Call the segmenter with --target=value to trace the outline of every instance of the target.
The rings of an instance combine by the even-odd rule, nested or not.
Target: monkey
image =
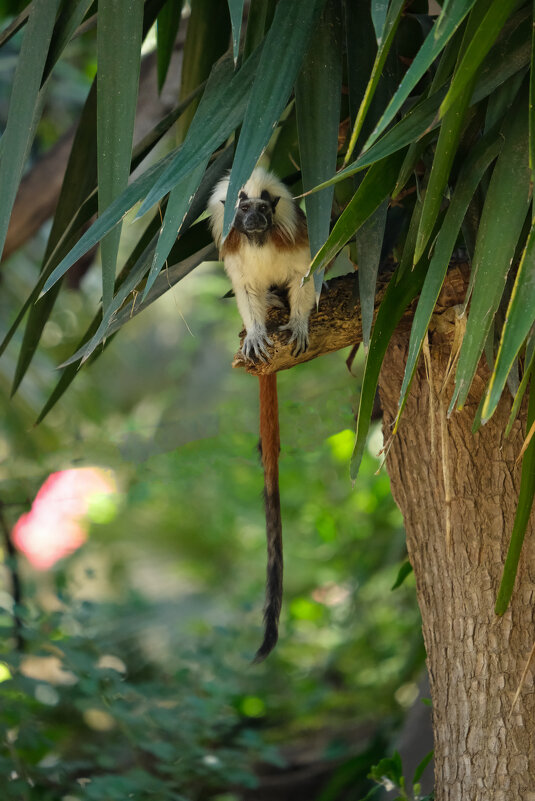
[[[228,236],[222,241],[224,208],[230,177],[225,177],[216,185],[208,204],[212,234],[227,273],[231,281],[246,333],[242,346],[242,353],[246,359],[265,361],[269,358],[268,347],[273,344],[267,333],[266,318],[269,307],[285,305],[272,290],[276,286],[287,290],[290,309],[289,322],[278,329],[289,332],[289,340],[295,356],[307,350],[309,341],[309,317],[316,301],[313,281],[303,282],[308,272],[311,260],[306,217],[285,185],[272,173],[258,166],[239,193],[234,219]],[[276,374],[259,375],[260,435],[260,449],[264,474],[264,494],[268,559],[264,616],[264,638],[253,660],[256,664],[265,659],[277,644],[283,589],[283,561],[282,530],[278,470],[280,444]]]

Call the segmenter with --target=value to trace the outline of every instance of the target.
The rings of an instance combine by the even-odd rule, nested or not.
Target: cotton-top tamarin
[[[287,289],[290,308],[289,322],[279,328],[290,332],[289,343],[294,343],[294,354],[297,355],[308,348],[308,320],[316,299],[312,281],[302,282],[309,269],[310,254],[306,218],[283,183],[273,174],[257,167],[240,192],[232,225],[226,240],[222,240],[224,208],[229,182],[228,176],[218,183],[209,202],[212,234],[232,283],[238,306],[246,331],[242,352],[247,359],[268,360],[268,346],[272,344],[266,330],[266,316],[269,305],[282,305],[272,290],[275,286]],[[276,374],[259,376],[260,394],[260,441],[264,474],[264,488],[268,558],[266,596],[264,615],[265,631],[263,641],[255,657],[255,662],[264,659],[274,647],[278,638],[278,628],[282,599],[283,558],[282,553],[282,531],[278,480],[279,434]]]

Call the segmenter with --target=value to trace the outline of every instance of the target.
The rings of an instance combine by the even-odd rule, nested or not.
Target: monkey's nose
[[[267,221],[266,217],[262,214],[256,211],[251,211],[245,216],[244,221],[244,226],[247,232],[251,233],[258,232],[264,232],[267,228]]]

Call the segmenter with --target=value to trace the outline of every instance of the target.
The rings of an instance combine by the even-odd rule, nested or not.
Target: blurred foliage
[[[6,505],[6,516],[12,523],[52,469],[94,463],[114,468],[123,496],[114,517],[92,523],[87,545],[48,574],[34,573],[19,556],[23,582],[24,655],[16,654],[7,635],[2,661],[13,677],[0,684],[0,722],[5,734],[1,778],[9,798],[57,798],[63,793],[79,798],[123,798],[135,790],[137,797],[204,798],[255,782],[254,764],[283,759],[285,745],[326,729],[325,761],[353,759],[355,745],[344,729],[364,723],[390,737],[412,700],[423,654],[412,576],[396,592],[390,592],[405,554],[401,517],[390,495],[388,478],[371,452],[355,490],[348,478],[355,396],[360,381],[350,376],[339,353],[280,376],[282,442],[281,477],[286,566],[285,597],[279,646],[265,665],[253,668],[249,664],[259,641],[265,569],[265,533],[261,499],[262,477],[257,451],[257,381],[229,368],[238,322],[233,300],[219,300],[228,286],[218,266],[208,265],[188,279],[179,295],[163,297],[154,310],[128,324],[117,343],[77,381],[39,428],[30,428],[59,357],[69,346],[69,314],[82,318],[94,290],[89,275],[81,292],[68,293],[73,307],[55,311],[50,343],[35,362],[29,388],[3,410],[0,493]],[[78,681],[64,685],[20,673],[20,662],[35,657],[54,657]],[[98,667],[110,655],[124,663],[125,673]],[[374,757],[370,756],[350,782],[358,790]],[[2,606],[9,612],[10,572],[4,571]],[[380,449],[379,431],[369,447]]]
[[[258,763],[285,770],[287,747],[324,733],[319,757],[331,766],[332,780],[323,797],[357,799],[366,791],[366,776],[412,703],[424,655],[411,575],[395,592],[390,591],[406,555],[401,517],[392,500],[386,473],[377,471],[381,436],[376,428],[355,489],[348,474],[363,358],[355,363],[356,378],[347,373],[344,354],[334,354],[280,376],[281,477],[286,573],[280,644],[265,665],[249,665],[260,639],[265,570],[265,543],[261,471],[257,451],[257,381],[229,368],[240,324],[233,300],[220,300],[229,288],[220,266],[208,262],[122,329],[120,337],[77,380],[40,426],[32,426],[56,380],[56,366],[72,354],[100,299],[100,278],[89,271],[78,290],[64,290],[44,328],[41,343],[16,397],[7,401],[23,336],[19,328],[0,362],[0,500],[8,527],[26,510],[50,471],[95,464],[114,469],[121,491],[121,503],[91,521],[89,542],[50,572],[37,573],[21,557],[5,556],[0,586],[2,641],[0,652],[0,780],[5,801],[144,798],[231,801],[259,783]],[[68,58],[56,66],[32,153],[37,156],[68,128],[82,104],[95,72],[88,43],[92,30],[70,43]],[[3,265],[0,320],[1,336],[36,283],[49,229],[46,225],[33,242]],[[5,112],[14,61],[19,35],[4,46],[0,72],[0,108]],[[126,257],[140,234],[139,222],[130,224],[122,240],[120,257]],[[21,604],[13,608],[13,576],[22,580]],[[17,13],[27,4],[3,2],[0,14]],[[14,626],[18,619],[25,650],[15,649]]]

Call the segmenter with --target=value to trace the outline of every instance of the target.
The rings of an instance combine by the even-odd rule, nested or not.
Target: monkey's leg
[[[239,311],[246,329],[246,335],[242,347],[242,351],[245,357],[249,359],[256,357],[264,362],[269,355],[267,346],[272,344],[272,340],[268,337],[265,323],[267,312],[267,294],[265,290],[260,291],[244,285],[238,286],[234,285],[234,290]]]
[[[288,324],[281,326],[279,330],[288,330],[292,332],[288,344],[296,342],[293,353],[296,356],[307,350],[309,341],[308,326],[308,322],[310,313],[315,304],[315,293],[313,280],[309,280],[303,284],[301,276],[296,276],[289,285],[288,292],[290,307],[290,316]]]
[[[262,661],[276,645],[278,638],[278,626],[282,602],[283,584],[283,560],[282,529],[279,488],[278,467],[280,444],[276,374],[259,376],[260,404],[260,440],[264,477],[264,490],[268,560],[267,567],[266,596],[264,615],[265,628],[263,641],[255,656],[254,662]]]

